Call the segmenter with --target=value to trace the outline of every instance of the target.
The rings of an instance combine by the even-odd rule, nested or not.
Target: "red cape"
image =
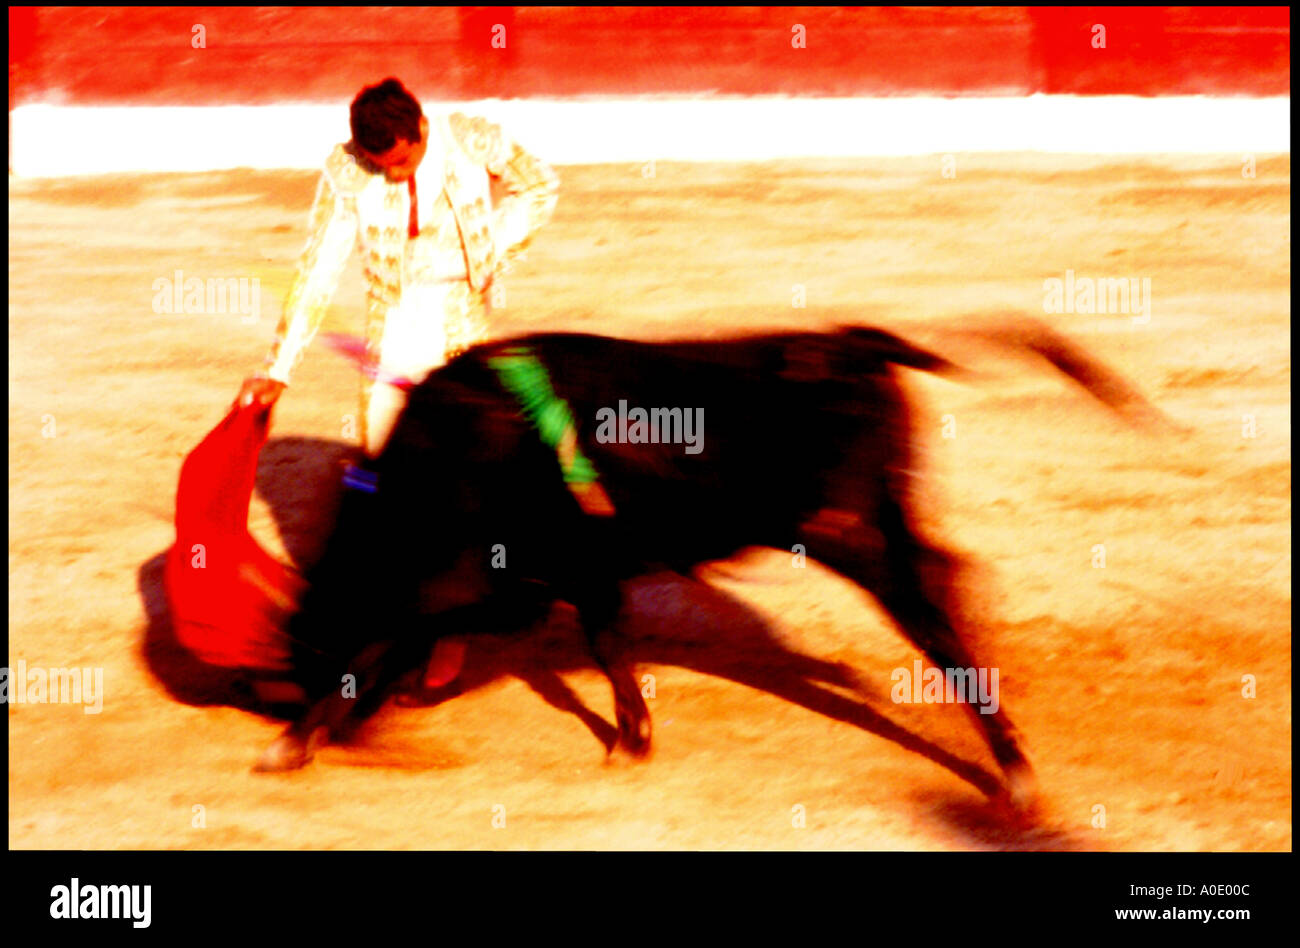
[[[271,408],[255,404],[233,409],[187,457],[181,468],[175,512],[176,542],[167,555],[164,582],[176,639],[200,660],[213,666],[283,671],[289,668],[289,647],[284,625],[306,585],[300,575],[267,553],[248,532],[248,518],[259,453],[267,438]]]

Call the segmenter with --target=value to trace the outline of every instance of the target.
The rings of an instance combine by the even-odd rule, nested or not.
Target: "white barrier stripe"
[[[422,103],[428,113],[458,110],[499,121],[528,148],[555,165],[661,160],[740,161],[816,157],[892,156],[981,152],[1041,152],[1095,154],[1201,153],[1206,154],[1289,153],[1290,97],[1263,98],[1076,96],[1035,96],[1010,98],[794,98],[744,97],[536,99]],[[206,171],[235,168],[304,169],[319,167],[332,147],[349,137],[347,103],[208,107],[97,107],[25,105],[11,112],[11,168],[16,175],[33,177],[122,172]]]

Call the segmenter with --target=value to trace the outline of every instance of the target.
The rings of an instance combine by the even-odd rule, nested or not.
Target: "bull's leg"
[[[435,642],[433,654],[429,661],[424,674],[423,687],[427,690],[433,690],[445,686],[457,678],[463,666],[466,649],[466,642],[464,638],[458,637],[440,638]]]
[[[298,769],[310,761],[317,749],[342,732],[348,720],[362,703],[392,683],[414,663],[419,663],[427,653],[428,642],[411,637],[403,641],[385,641],[367,645],[349,665],[332,690],[312,704],[301,718],[289,726],[262,754],[253,769],[258,772],[274,772]]]
[[[902,508],[893,497],[883,497],[877,511],[878,534],[873,534],[855,513],[816,517],[803,528],[809,554],[870,591],[912,642],[940,669],[978,667],[947,613],[926,582],[920,565],[928,557],[943,565],[929,578],[932,584],[951,587],[954,577],[943,552],[930,549],[909,529]],[[982,714],[976,705],[968,702],[966,707],[985,736],[996,759],[1007,778],[1009,795],[1016,806],[1028,806],[1033,796],[1032,770],[1021,748],[1018,732],[1001,706],[992,714]],[[836,526],[827,529],[828,520]]]
[[[619,745],[636,756],[643,756],[650,750],[652,730],[650,713],[636,682],[632,663],[628,657],[625,643],[617,634],[615,623],[621,601],[617,582],[611,578],[597,583],[590,583],[571,600],[577,609],[593,656],[610,681],[614,696]]]
[[[543,617],[552,597],[546,589],[525,584],[511,597],[499,597],[422,618],[401,637],[366,645],[346,667],[347,678],[342,674],[327,686],[331,689],[321,697],[265,751],[253,769],[262,773],[298,769],[310,761],[316,749],[341,735],[351,723],[377,709],[386,691],[406,673],[423,664],[428,657],[432,639],[436,636],[451,636],[463,651],[464,637],[483,632],[500,632],[519,628]]]

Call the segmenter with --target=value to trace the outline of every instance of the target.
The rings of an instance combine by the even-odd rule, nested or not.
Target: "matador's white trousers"
[[[371,391],[366,419],[366,454],[371,457],[377,456],[387,441],[398,417],[406,404],[406,391],[388,380],[409,380],[415,384],[446,362],[445,305],[449,284],[413,284],[404,288],[400,302],[389,310],[384,323],[380,352],[379,373]]]
[[[370,458],[377,456],[387,441],[407,399],[406,391],[386,380],[408,380],[417,383],[446,362],[445,306],[448,289],[448,283],[430,285],[414,285],[404,288],[400,303],[388,312],[381,340],[379,373],[371,390],[367,414],[365,451]],[[438,638],[425,673],[424,686],[428,689],[438,688],[454,680],[462,667],[466,646],[463,638]]]

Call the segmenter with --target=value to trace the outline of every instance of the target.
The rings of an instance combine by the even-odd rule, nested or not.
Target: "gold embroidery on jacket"
[[[488,337],[486,292],[494,274],[519,257],[554,210],[559,180],[548,166],[505,138],[497,124],[455,113],[444,124],[451,140],[444,156],[444,190],[435,203],[434,219],[421,229],[420,241],[431,228],[432,253],[455,252],[464,255],[466,280],[453,285],[447,296],[445,319],[448,359]],[[276,366],[287,351],[293,354],[279,368],[285,382],[319,327],[351,251],[359,248],[366,285],[366,343],[370,361],[376,365],[387,311],[400,300],[407,259],[409,196],[404,186],[390,182],[343,144],[328,156],[309,218],[309,235],[266,362],[268,369]],[[495,209],[489,200],[487,174],[500,177],[507,195]],[[424,248],[420,248],[411,263],[422,261]],[[369,384],[363,384],[363,401],[367,400]]]

